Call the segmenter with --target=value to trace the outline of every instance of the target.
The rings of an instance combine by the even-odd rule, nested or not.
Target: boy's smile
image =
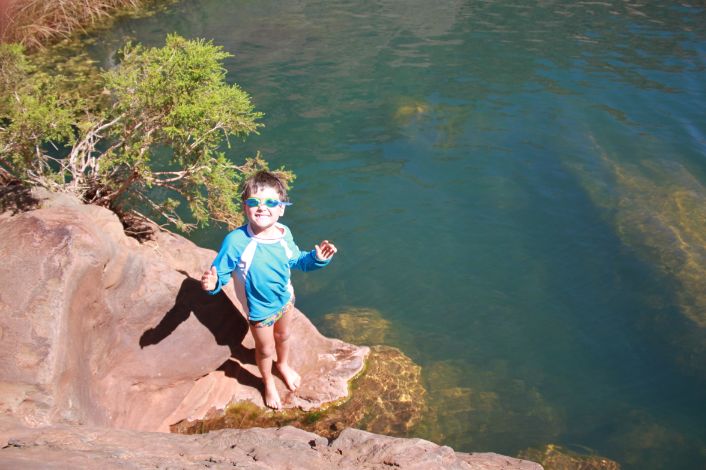
[[[268,207],[262,203],[255,207],[249,207],[243,203],[244,211],[249,222],[250,228],[254,234],[263,237],[271,237],[273,238],[281,236],[275,225],[280,217],[284,214],[284,206],[281,205],[273,208]],[[275,199],[279,200],[280,196],[275,188],[267,187],[258,189],[258,191],[249,195],[249,197],[259,198],[262,202],[267,199]]]

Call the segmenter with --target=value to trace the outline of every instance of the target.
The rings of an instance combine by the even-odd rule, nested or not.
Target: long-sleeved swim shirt
[[[247,314],[250,321],[260,321],[276,313],[291,299],[293,292],[290,278],[292,268],[309,271],[321,268],[329,264],[330,260],[318,260],[315,250],[308,252],[301,252],[295,243],[289,228],[277,222],[276,226],[282,234],[281,238],[271,239],[264,239],[256,237],[247,224],[232,231],[225,238],[217,256],[212,264],[216,268],[218,279],[215,289],[208,294],[215,295],[228,283],[234,273],[243,288],[248,310]]]

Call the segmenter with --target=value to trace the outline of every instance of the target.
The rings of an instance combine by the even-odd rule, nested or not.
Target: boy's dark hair
[[[243,184],[243,188],[241,198],[243,201],[259,190],[265,188],[274,188],[277,192],[282,202],[287,202],[288,200],[286,184],[275,174],[265,170],[261,170],[249,177]]]

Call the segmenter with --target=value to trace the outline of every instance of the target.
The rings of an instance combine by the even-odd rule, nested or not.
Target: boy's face
[[[244,212],[249,222],[251,228],[256,234],[261,233],[273,227],[278,220],[284,213],[285,206],[281,205],[273,208],[267,207],[263,202],[256,207],[250,207],[244,204],[243,205]],[[247,196],[257,198],[264,202],[266,198],[280,200],[280,197],[276,189],[269,187],[263,187]]]

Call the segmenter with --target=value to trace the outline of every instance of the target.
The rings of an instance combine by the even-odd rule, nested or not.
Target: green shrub
[[[109,207],[121,216],[156,217],[184,231],[215,219],[232,227],[242,223],[239,200],[239,186],[243,177],[268,165],[259,156],[247,159],[241,166],[231,163],[220,149],[224,143],[230,147],[232,138],[241,138],[258,131],[261,113],[255,111],[248,94],[236,85],[226,84],[222,62],[229,54],[205,40],[189,40],[170,34],[163,48],[150,48],[129,44],[120,51],[120,66],[99,75],[104,90],[101,95],[85,98],[63,91],[55,85],[62,82],[57,76],[49,77],[35,70],[17,45],[0,45],[0,81],[7,91],[0,99],[0,170],[30,185],[39,185],[51,190],[72,192],[86,202]],[[192,223],[185,221],[177,210],[180,202],[186,202]],[[292,174],[279,170],[286,181],[292,180]]]

